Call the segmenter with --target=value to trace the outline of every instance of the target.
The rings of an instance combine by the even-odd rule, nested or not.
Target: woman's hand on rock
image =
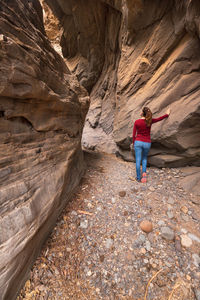
[[[170,115],[171,109],[169,107],[166,112],[166,114]]]

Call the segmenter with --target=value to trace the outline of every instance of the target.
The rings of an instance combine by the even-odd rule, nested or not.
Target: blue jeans
[[[141,180],[141,174],[140,167],[142,161],[142,173],[146,172],[147,163],[147,159],[148,153],[150,149],[151,145],[151,143],[139,141],[136,140],[134,143],[135,154],[136,164],[136,168],[137,180]]]

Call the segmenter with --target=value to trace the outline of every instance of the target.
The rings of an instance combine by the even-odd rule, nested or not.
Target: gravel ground
[[[180,169],[164,169],[148,168],[148,182],[144,184],[134,181],[135,175],[135,164],[126,162],[114,156],[94,153],[85,153],[87,167],[85,175],[75,195],[64,211],[31,271],[30,278],[22,289],[18,300],[25,299],[75,299],[110,300],[114,299],[145,300],[173,300],[178,299],[185,300],[200,299],[200,197],[188,193],[179,187],[178,183],[182,176]],[[141,228],[141,221],[149,221],[152,228]],[[142,230],[150,231],[148,234]]]

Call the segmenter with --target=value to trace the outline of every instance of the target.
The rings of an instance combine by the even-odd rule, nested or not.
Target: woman
[[[166,114],[158,118],[152,118],[152,114],[151,110],[147,107],[144,107],[141,114],[141,119],[136,120],[134,124],[133,131],[133,143],[135,151],[136,167],[136,173],[137,175],[136,180],[140,182],[140,181],[144,183],[146,182],[146,176],[147,158],[151,145],[151,136],[150,138],[151,125],[164,119],[168,117],[170,113],[170,109],[167,110]],[[142,163],[142,179],[140,169],[141,161]]]

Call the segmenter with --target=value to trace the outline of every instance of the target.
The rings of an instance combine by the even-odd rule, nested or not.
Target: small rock
[[[149,241],[146,241],[145,247],[147,251],[150,251],[151,249],[151,245]]]
[[[190,238],[194,241],[196,241],[196,242],[200,243],[200,237],[199,239],[196,235],[189,233],[188,236]]]
[[[87,276],[91,276],[92,274],[93,273],[89,270],[87,273]]]
[[[186,235],[182,235],[180,236],[181,238],[181,245],[184,247],[190,247],[192,245],[192,241],[191,238],[190,238]]]
[[[116,201],[114,197],[112,197],[111,202],[114,204]]]
[[[193,211],[191,215],[194,220],[199,221],[200,221],[200,216],[199,216],[194,212]]]
[[[146,254],[146,249],[145,248],[141,248],[140,253],[142,254]]]
[[[169,268],[171,268],[171,266],[172,266],[169,262],[165,261],[165,265]]]
[[[199,268],[200,264],[200,256],[197,254],[192,254],[193,262],[196,267]]]
[[[88,220],[85,220],[80,223],[80,228],[85,229],[88,227]]]
[[[159,226],[164,226],[165,224],[166,223],[162,220],[159,220],[158,223]]]
[[[151,185],[149,188],[149,190],[153,192],[154,190],[155,192],[155,187],[154,189]]]
[[[138,241],[139,239],[142,243],[145,242],[146,238],[145,235],[141,234],[140,234],[138,238]]]
[[[169,197],[167,201],[168,203],[173,205],[175,202],[173,198],[171,197]]]
[[[181,211],[185,214],[189,213],[188,212],[188,208],[186,206],[182,206],[181,209]]]
[[[170,219],[174,218],[174,216],[173,212],[169,211],[167,211],[167,215],[169,219],[170,217]]]
[[[187,234],[188,231],[184,228],[181,228],[181,232],[185,234]]]
[[[162,227],[161,229],[161,233],[162,237],[166,239],[167,240],[174,240],[175,235],[173,230],[168,227]]]
[[[182,214],[181,213],[181,218],[186,222],[190,221],[189,220],[189,219],[188,215]]]
[[[196,300],[200,300],[200,289],[196,289],[194,290],[195,294]]]
[[[111,247],[113,244],[113,240],[109,238],[105,241],[105,246],[107,249],[111,248]]]
[[[188,275],[186,275],[186,278],[189,282],[191,279],[192,278]]]
[[[125,197],[126,193],[126,191],[120,191],[119,194],[120,197]]]
[[[175,249],[179,252],[183,251],[182,250],[181,244],[179,239],[176,239],[175,242]]]
[[[144,220],[140,223],[140,227],[144,232],[148,233],[152,231],[153,230],[153,226],[151,222],[147,220]]]

